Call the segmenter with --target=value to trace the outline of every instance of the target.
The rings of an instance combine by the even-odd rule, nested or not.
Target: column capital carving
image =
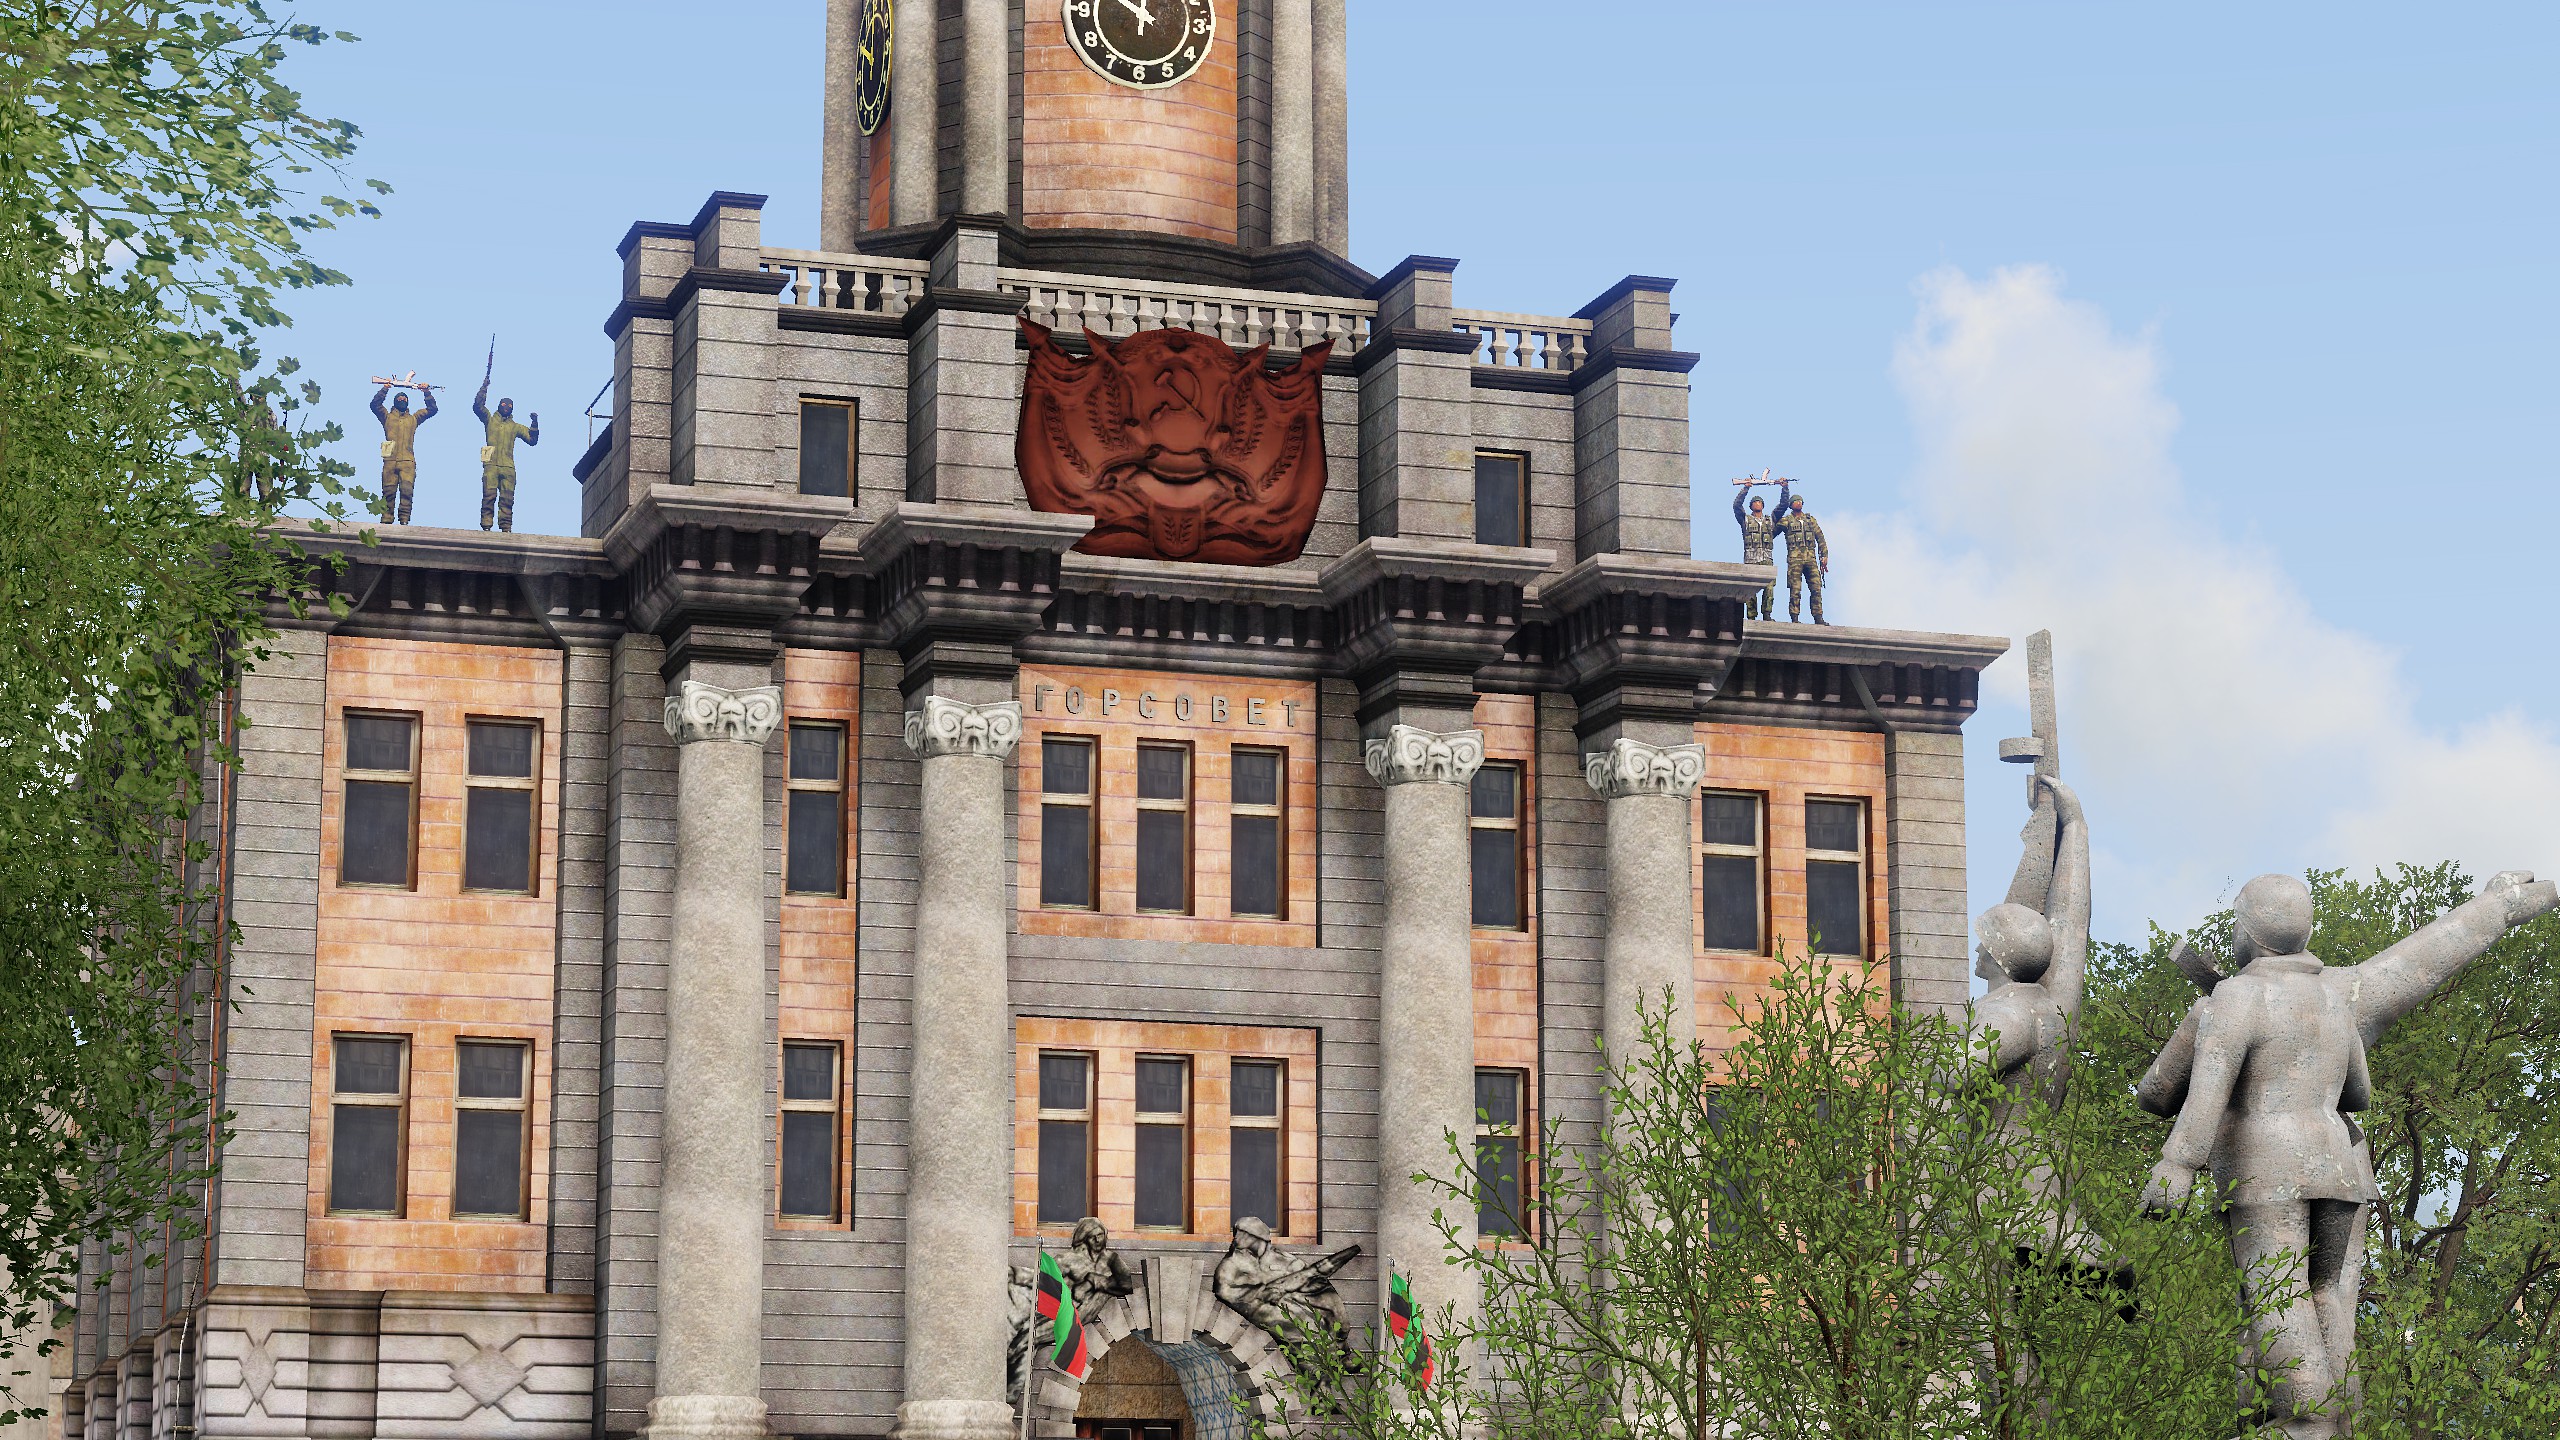
[[[1634,795],[1663,795],[1686,799],[1695,794],[1703,778],[1705,761],[1703,745],[1697,743],[1657,746],[1621,736],[1606,750],[1583,755],[1587,784],[1605,800]]]
[[[1385,737],[1369,739],[1364,747],[1364,766],[1383,785],[1391,786],[1411,782],[1427,782],[1468,785],[1485,758],[1482,731],[1474,729],[1450,732],[1434,732],[1399,723],[1392,726]]]
[[[971,755],[1008,759],[1014,754],[1022,731],[1021,712],[1018,700],[974,705],[941,696],[930,695],[922,697],[904,716],[904,741],[918,756]]]
[[[767,741],[782,716],[782,698],[779,686],[764,686],[732,690],[689,680],[681,683],[665,700],[664,726],[680,745],[717,738],[761,746]]]

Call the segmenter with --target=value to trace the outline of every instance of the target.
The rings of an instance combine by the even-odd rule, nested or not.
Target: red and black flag
[[[1412,1379],[1417,1389],[1427,1389],[1437,1371],[1434,1350],[1417,1310],[1406,1277],[1390,1268],[1386,1322],[1390,1350],[1406,1375]]]
[[[1085,1377],[1090,1358],[1085,1333],[1071,1287],[1055,1259],[1043,1250],[1038,1256],[1036,1319],[1047,1323],[1051,1365],[1080,1382]]]

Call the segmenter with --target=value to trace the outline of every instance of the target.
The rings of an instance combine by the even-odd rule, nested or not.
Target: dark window
[[[800,403],[800,447],[799,490],[805,495],[839,497],[851,495],[854,474],[853,422],[856,411],[850,402],[804,399]]]
[[[1236,1060],[1230,1068],[1230,1221],[1258,1217],[1276,1234],[1287,1234],[1283,1179],[1284,1127],[1282,1122],[1284,1071],[1280,1061]]]
[[[1037,1222],[1043,1225],[1070,1225],[1090,1214],[1093,1153],[1092,1118],[1092,1057],[1087,1054],[1044,1052],[1039,1055],[1039,1136]]]
[[[1475,458],[1475,540],[1478,544],[1516,547],[1527,545],[1527,461],[1524,455],[1477,451]]]
[[[1095,785],[1094,744],[1091,740],[1042,737],[1041,902],[1044,906],[1091,909],[1096,906],[1095,841]]]
[[[1478,768],[1471,785],[1470,828],[1472,891],[1472,923],[1480,928],[1524,929],[1522,894],[1521,769],[1515,764],[1489,762]]]
[[[1526,1217],[1522,1164],[1525,1073],[1512,1070],[1477,1070],[1476,1079],[1475,1173],[1477,1186],[1479,1234],[1489,1237],[1515,1237],[1525,1233]]]
[[[1186,745],[1141,744],[1137,749],[1136,907],[1142,911],[1188,913],[1191,907],[1190,747]]]
[[[534,889],[536,768],[537,727],[522,722],[474,721],[467,722],[469,767],[466,783],[465,847],[463,889],[528,893]]]
[[[1864,934],[1865,892],[1864,805],[1858,801],[1810,800],[1806,802],[1806,889],[1807,919],[1813,953],[1837,956],[1864,956]]]
[[[525,1211],[526,1106],[528,1045],[514,1042],[462,1041],[457,1043],[455,1173],[452,1212],[455,1216],[521,1218]]]
[[[402,1169],[406,1089],[406,1042],[399,1038],[338,1036],[332,1042],[332,1115],[329,1209],[334,1213],[399,1215],[403,1198]]]
[[[787,891],[794,894],[836,896],[844,894],[846,809],[845,790],[846,729],[842,724],[794,721],[788,726],[788,815]]]
[[[839,1218],[840,1175],[838,1140],[840,1127],[839,1046],[825,1043],[785,1042],[783,1048],[780,1214],[787,1218],[833,1221]]]
[[[1189,1229],[1190,1162],[1188,1061],[1180,1058],[1141,1057],[1137,1062],[1135,1162],[1136,1166],[1135,1220],[1142,1228]]]
[[[341,817],[340,884],[409,887],[413,882],[412,858],[415,822],[417,718],[412,716],[349,714],[345,714],[344,800]]]
[[[1764,954],[1765,862],[1760,796],[1746,793],[1707,791],[1701,795],[1700,854],[1704,946],[1708,949]]]
[[[1286,762],[1285,751],[1238,748],[1232,752],[1231,829],[1231,915],[1282,918],[1286,884],[1282,797]]]

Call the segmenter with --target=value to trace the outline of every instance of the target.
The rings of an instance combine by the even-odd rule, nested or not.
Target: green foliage
[[[326,38],[241,0],[148,0],[79,4],[19,0],[0,6],[0,634],[0,954],[0,1320],[20,1327],[68,1299],[83,1243],[158,1254],[191,1234],[190,1196],[211,1156],[205,976],[225,935],[206,888],[215,875],[201,825],[189,826],[227,761],[223,689],[263,641],[268,597],[302,590],[301,558],[276,527],[287,511],[338,513],[342,468],[318,455],[335,430],[300,423],[318,390],[257,350],[286,290],[344,280],[303,253],[303,236],[367,205],[298,193],[296,176],[331,171],[352,152],[353,126],[310,118],[281,76],[289,48]]]
[[[2560,1119],[2560,964],[2560,917],[2545,916],[2511,932],[2420,1009],[2394,1024],[2369,1051],[2374,1103],[2361,1118],[2384,1198],[2369,1220],[2357,1353],[2364,1394],[2355,1433],[2371,1440],[2522,1440],[2560,1432]],[[2155,929],[2144,949],[2110,945],[2094,958],[2082,1032],[2088,1090],[2113,1090],[2139,1078],[2196,995],[2167,959],[2173,937]],[[2477,885],[2452,864],[2399,867],[2359,883],[2333,871],[2308,874],[2316,910],[2311,950],[2332,966],[2358,964],[2477,893]],[[2107,1140],[2119,1169],[2155,1159],[2167,1122],[2134,1116]],[[2189,938],[2228,954],[2231,916],[2225,912],[2205,919]]]
[[[2227,1436],[2239,1428],[2232,1368],[2240,1333],[2236,1283],[2217,1228],[2195,1216],[2156,1226],[2133,1219],[2139,1173],[2095,1165],[2089,1143],[2132,1104],[2122,1091],[2054,1113],[2029,1103],[2003,1126],[2006,1097],[1953,1023],[1890,1006],[1862,972],[1794,958],[1722,1054],[1673,1041],[1663,1011],[1649,1018],[1645,1049],[1607,1081],[1610,1144],[1546,1131],[1544,1194],[1530,1217],[1539,1242],[1449,1249],[1483,1299],[1476,1317],[1439,1316],[1450,1378],[1417,1395],[1394,1376],[1313,1354],[1298,1357],[1300,1410],[1330,1414],[1362,1440],[1442,1440],[1472,1432],[1572,1440],[1966,1436],[2013,1437]],[[1473,1181],[1454,1138],[1452,1174],[1431,1178],[1448,1209],[1474,1206]],[[2051,1176],[2086,1207],[2078,1220],[2054,1204]]]

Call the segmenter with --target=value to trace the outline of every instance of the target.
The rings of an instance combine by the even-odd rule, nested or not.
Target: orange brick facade
[[[852,1155],[853,1109],[847,1077],[853,1072],[856,1039],[858,903],[854,816],[859,814],[860,654],[794,649],[783,655],[784,722],[815,721],[841,725],[847,737],[843,811],[846,869],[842,897],[786,893],[781,905],[778,1019],[779,1041],[817,1041],[838,1045],[838,1194],[843,1195],[844,1158]],[[838,1221],[778,1220],[784,1228],[839,1228],[851,1222],[849,1206]],[[775,1154],[780,1155],[780,1113],[776,1114]]]
[[[321,840],[306,1283],[321,1288],[540,1292],[544,1287],[556,907],[549,880],[557,853],[561,660],[556,651],[445,643],[333,638],[328,645],[327,713],[323,734]],[[398,1218],[330,1215],[331,1041],[336,1036],[402,1036],[408,1043],[404,1205]],[[456,1041],[464,1039],[519,1040],[531,1046],[526,1220],[514,1221],[451,1218]],[[419,721],[414,888],[405,891],[337,884],[347,710],[413,714]],[[529,719],[539,723],[536,893],[522,896],[461,891],[466,719]]]
[[[1138,1233],[1161,1238],[1226,1239],[1230,1232],[1228,1180],[1229,1062],[1238,1059],[1276,1059],[1284,1064],[1285,1241],[1315,1242],[1321,1233],[1318,1193],[1318,1034],[1310,1029],[1024,1017],[1017,1021],[1017,1101],[1014,1208],[1016,1233],[1064,1236],[1070,1227],[1037,1224],[1038,1056],[1044,1049],[1092,1055],[1097,1065],[1093,1117],[1095,1129],[1095,1215],[1115,1234]],[[1136,1231],[1134,1133],[1136,1122],[1135,1060],[1141,1055],[1181,1056],[1191,1060],[1192,1197],[1190,1226],[1186,1231]]]
[[[1135,90],[1106,80],[1085,66],[1067,45],[1059,6],[1034,2],[1025,9],[1022,66],[1022,220],[1031,227],[1151,230],[1233,243],[1238,233],[1236,12],[1233,0],[1217,0],[1217,38],[1210,54],[1189,79],[1162,90]]]

